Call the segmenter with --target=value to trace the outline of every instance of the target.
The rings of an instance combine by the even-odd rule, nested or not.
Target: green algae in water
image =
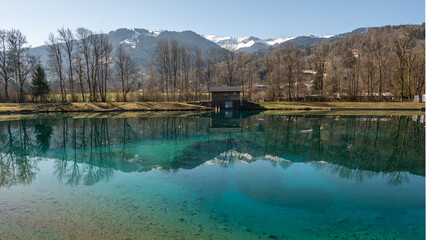
[[[134,118],[94,118],[46,117],[5,122],[0,122],[0,238],[37,239],[293,239],[424,239],[425,231],[424,125],[412,116],[300,116],[258,115],[254,112],[231,112],[224,114],[198,114],[182,117],[177,116]]]

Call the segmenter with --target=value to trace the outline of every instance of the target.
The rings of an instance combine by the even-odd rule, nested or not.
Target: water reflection
[[[29,184],[36,176],[38,162],[45,158],[55,159],[55,174],[59,180],[71,185],[83,184],[92,185],[102,180],[112,178],[115,170],[126,172],[147,171],[160,168],[166,170],[191,169],[203,164],[220,164],[226,168],[236,162],[252,162],[262,159],[285,168],[293,162],[312,162],[316,169],[326,171],[357,182],[382,174],[386,176],[389,185],[399,185],[408,181],[407,173],[424,176],[425,132],[424,125],[411,117],[397,116],[392,117],[374,116],[293,116],[265,115],[248,111],[216,114],[212,113],[196,114],[184,117],[169,116],[161,117],[111,118],[107,115],[94,118],[50,117],[0,122],[0,186],[10,186],[16,184]]]
[[[0,147],[0,186],[10,186],[16,184],[30,184],[35,177],[37,168],[36,165],[36,156],[40,155],[40,148],[36,144],[29,129],[27,121],[20,121],[16,123],[8,122],[2,125],[2,130],[0,133],[1,146]]]

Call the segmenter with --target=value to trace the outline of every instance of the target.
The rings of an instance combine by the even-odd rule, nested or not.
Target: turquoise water
[[[219,114],[209,113],[169,113],[135,117],[104,115],[91,116],[71,115],[56,116],[42,115],[0,122],[0,239],[425,239],[425,126],[414,116],[288,116],[255,112],[228,112]]]

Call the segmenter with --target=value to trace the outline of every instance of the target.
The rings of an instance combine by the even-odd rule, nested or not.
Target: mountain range
[[[120,44],[125,46],[135,63],[143,67],[148,67],[154,53],[157,42],[162,39],[171,40],[175,40],[190,50],[200,49],[205,55],[212,51],[224,48],[242,52],[247,52],[252,53],[272,48],[276,46],[290,43],[300,48],[308,47],[326,41],[330,41],[342,37],[346,37],[348,33],[328,36],[302,36],[286,38],[262,39],[252,36],[239,38],[228,36],[204,35],[200,35],[192,31],[183,31],[181,32],[164,30],[152,31],[136,28],[134,29],[121,28],[107,33],[109,37],[110,41],[114,49]],[[39,56],[43,63],[47,63],[47,48],[45,44],[44,45],[30,49],[32,55]],[[362,33],[366,32],[367,28],[360,28],[351,32]]]

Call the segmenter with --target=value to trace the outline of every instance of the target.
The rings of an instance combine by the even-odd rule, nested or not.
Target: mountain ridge
[[[107,33],[114,50],[120,44],[124,46],[136,64],[146,68],[150,65],[152,57],[154,53],[157,42],[163,39],[170,41],[175,40],[186,48],[191,51],[200,50],[205,54],[224,48],[241,52],[253,53],[267,50],[280,45],[291,44],[299,48],[304,48],[327,41],[332,41],[339,38],[343,38],[347,37],[349,33],[364,34],[369,28],[358,28],[350,32],[333,35],[323,36],[316,36],[312,35],[281,38],[261,39],[254,36],[249,36],[240,38],[229,36],[205,35],[201,35],[190,30],[181,31],[155,30],[149,30],[142,28],[119,28]],[[32,55],[39,56],[43,63],[47,63],[47,46],[43,45],[29,49]]]

